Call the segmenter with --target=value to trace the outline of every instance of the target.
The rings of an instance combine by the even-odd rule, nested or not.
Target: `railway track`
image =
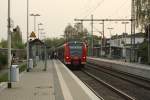
[[[108,83],[107,83],[98,77],[92,74],[87,71],[84,70],[82,71],[91,77],[95,79],[99,82],[101,83],[113,91],[114,91],[119,95],[123,97],[127,100],[136,100],[134,98],[120,90],[114,87]]]
[[[105,82],[99,78],[92,74],[87,71],[84,70],[84,69],[81,71],[73,71],[89,88],[99,97],[103,100],[135,100],[135,99],[123,92],[114,87],[109,84]]]
[[[139,86],[146,89],[150,90],[150,80],[148,79],[146,79],[142,77],[134,75],[124,72],[112,69],[113,68],[109,68],[101,66],[95,65],[91,63],[87,63],[86,67],[91,67],[93,69],[101,71],[107,74],[109,74],[113,76],[121,79],[129,82]]]
[[[87,74],[89,76],[93,78],[99,82],[100,82],[108,88],[117,93],[121,96],[125,98],[125,100],[150,100],[150,95],[149,97],[150,91],[150,84],[149,80],[141,78],[141,77],[134,76],[132,75],[128,75],[126,72],[125,74],[121,72],[117,72],[111,69],[106,69],[102,67],[89,64],[87,64],[83,70],[83,72]],[[112,99],[107,99],[110,100]]]

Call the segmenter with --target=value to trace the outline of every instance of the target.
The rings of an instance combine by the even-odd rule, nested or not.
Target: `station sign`
[[[35,32],[31,32],[30,37],[32,38],[36,38],[36,34],[35,36],[36,33]]]

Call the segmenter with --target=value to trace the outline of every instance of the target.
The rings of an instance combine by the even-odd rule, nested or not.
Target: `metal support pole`
[[[130,62],[132,62],[132,54],[133,56],[132,51],[132,47],[133,49],[132,42],[132,20],[131,22],[131,32],[130,39],[131,37],[130,42],[131,42],[130,45],[131,43],[130,50]]]
[[[47,54],[46,45],[44,46],[45,58],[45,64],[44,71],[48,70],[47,69]]]
[[[38,25],[38,40],[39,38],[39,23]]]
[[[27,51],[27,72],[29,72],[29,40],[28,42],[29,38],[29,0],[27,0],[27,49],[26,47]]]
[[[36,16],[34,16],[34,32],[36,32]]]
[[[94,56],[93,50],[94,48],[93,44],[94,45],[93,41],[94,43],[93,38],[93,15],[91,15],[91,37],[92,35],[91,39],[92,37],[91,44],[91,56]]]
[[[135,38],[135,0],[132,1],[133,5],[132,3],[133,7],[132,10],[133,8],[132,15],[133,25],[133,29],[132,27],[133,31],[133,49],[134,57],[133,62],[136,62],[136,51]]]
[[[135,38],[135,19],[133,22],[133,49],[134,57],[133,62],[136,62],[136,51]]]
[[[40,25],[44,25],[41,23],[39,23],[38,26],[38,39],[40,39],[40,30],[44,30],[45,29],[40,29]]]
[[[148,64],[150,64],[150,30],[149,32],[150,28],[150,24],[149,22],[147,29],[148,27]]]
[[[41,15],[37,14],[31,14],[29,15],[34,17],[34,32],[36,32],[36,17]]]
[[[135,0],[132,0],[131,7],[131,45],[130,58],[130,62],[135,61],[135,7],[134,3],[135,5]],[[133,57],[133,58],[132,59],[132,57]]]
[[[125,25],[125,33],[127,33],[126,30],[126,25],[130,22],[123,22],[121,23]]]
[[[10,18],[10,0],[8,0],[8,41],[7,39],[8,43],[8,70],[9,68],[8,73],[8,88],[11,88],[12,87],[11,80],[11,32],[10,27],[11,29]]]
[[[109,54],[110,59],[111,57],[111,39],[112,33],[111,35],[111,30],[113,30],[113,28],[108,28],[110,32],[110,41]]]
[[[81,21],[81,32],[83,35],[83,37],[85,37],[83,24],[83,21]],[[83,41],[85,41],[87,39],[85,38]]]
[[[101,37],[101,43],[100,54],[101,58],[102,56],[102,42],[103,44],[102,39],[102,34]]]
[[[83,28],[84,30],[83,25],[83,21],[81,21],[81,26],[82,30],[81,28],[82,35],[84,31]]]
[[[104,37],[105,25],[104,27],[105,23],[104,25],[104,20],[102,21],[103,23],[103,27],[102,34],[103,32],[102,40],[102,44],[101,48],[102,46],[101,51],[102,49],[101,53],[103,53],[103,47],[105,47],[105,35]],[[103,56],[103,54],[100,55]]]

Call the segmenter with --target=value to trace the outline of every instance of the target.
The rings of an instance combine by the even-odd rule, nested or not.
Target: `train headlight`
[[[68,55],[66,58],[67,59],[69,59]]]
[[[86,57],[84,56],[81,58],[86,59]]]

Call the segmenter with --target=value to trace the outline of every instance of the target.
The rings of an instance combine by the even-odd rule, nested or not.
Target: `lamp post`
[[[27,49],[26,47],[27,51],[27,72],[31,71],[30,70],[29,65],[29,0],[27,0]]]
[[[7,40],[8,44],[8,70],[9,68],[8,73],[8,88],[11,88],[12,87],[11,80],[11,29],[10,31],[11,26],[10,21],[10,0],[8,0],[8,24],[7,29],[8,27],[7,32],[8,30],[8,36]]]
[[[43,40],[47,37],[45,35],[46,33],[45,32],[41,32],[40,34],[41,36],[41,40]],[[39,30],[43,30],[45,29],[41,29]]]
[[[29,40],[28,42],[29,38],[29,0],[27,0],[27,48],[26,46],[27,52],[27,72],[29,72]]]
[[[36,17],[41,15],[37,14],[32,14],[34,13],[31,14],[29,15],[34,17],[34,32],[36,32]]]
[[[41,23],[39,23],[38,26],[38,38],[39,40],[40,30],[44,30],[42,29],[40,29],[40,25],[44,25]]]
[[[39,31],[41,31],[39,34],[39,40],[42,35],[42,34],[46,34],[41,32],[45,29],[42,28],[39,28]],[[42,38],[41,39],[42,41]]]
[[[109,56],[111,59],[111,39],[112,33],[111,35],[111,30],[115,29],[111,27],[108,28],[110,32],[110,45],[109,49],[110,47],[109,52]]]

